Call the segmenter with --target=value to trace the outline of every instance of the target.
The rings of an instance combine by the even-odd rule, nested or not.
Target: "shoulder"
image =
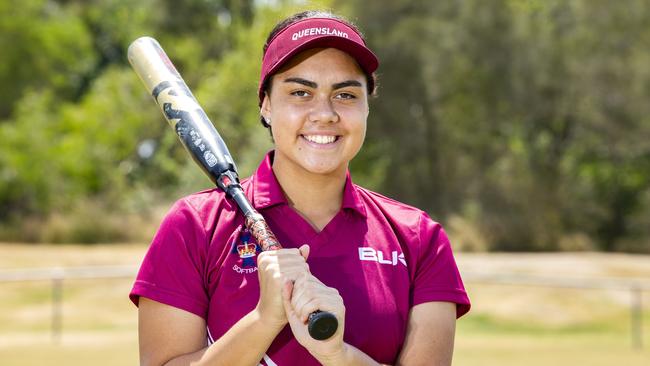
[[[363,201],[369,219],[377,216],[381,216],[396,226],[406,228],[413,232],[418,233],[427,227],[440,229],[440,224],[432,219],[426,212],[416,207],[404,203],[388,197],[355,184],[354,186],[359,198]]]
[[[212,188],[190,194],[182,197],[176,201],[173,207],[180,210],[191,210],[199,213],[203,213],[211,210],[212,208],[223,205],[226,201],[226,196],[224,192],[217,188]]]
[[[401,211],[409,212],[413,214],[418,214],[423,211],[415,207],[396,200],[386,196],[363,187],[358,185],[354,184],[354,188],[365,201],[370,201],[375,203],[387,209]]]
[[[234,207],[231,201],[227,199],[225,192],[215,186],[214,188],[206,189],[183,197],[178,201],[187,203],[198,211],[204,210],[217,205],[221,205],[225,203],[230,204],[229,207]],[[252,182],[251,176],[247,178],[242,179],[240,183],[244,190],[247,194]]]
[[[187,195],[177,200],[172,206],[169,211],[168,216],[173,216],[178,217],[180,216],[188,218],[193,221],[205,223],[211,220],[215,213],[221,210],[224,205],[228,205],[225,199],[225,194],[216,188],[213,188]]]
[[[225,212],[232,212],[237,210],[236,204],[231,200],[227,199],[226,194],[220,189],[215,187],[196,192],[182,197],[175,202],[170,210],[170,213],[182,213],[191,214],[197,217],[200,221],[205,223],[212,221],[217,217]],[[241,183],[244,190],[247,194],[250,184],[250,179],[244,179]]]

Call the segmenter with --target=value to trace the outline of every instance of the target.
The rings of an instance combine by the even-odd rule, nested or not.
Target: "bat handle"
[[[270,250],[277,250],[282,248],[277,239],[262,216],[258,213],[254,211],[247,215],[245,224],[263,251]],[[308,320],[308,330],[311,337],[317,340],[325,340],[331,337],[336,331],[338,327],[338,321],[334,314],[324,311],[317,310],[309,315]]]
[[[245,224],[253,237],[261,247],[262,251],[275,250],[283,249],[282,247],[277,239],[262,216],[262,215],[254,211],[250,214],[246,216]]]

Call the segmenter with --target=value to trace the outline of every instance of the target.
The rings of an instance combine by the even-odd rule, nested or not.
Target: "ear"
[[[269,120],[271,115],[271,107],[270,96],[265,91],[260,111],[261,116],[265,118],[267,120]]]

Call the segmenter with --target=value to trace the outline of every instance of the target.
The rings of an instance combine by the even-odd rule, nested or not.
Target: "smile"
[[[330,144],[335,142],[339,139],[338,138],[337,136],[327,135],[302,135],[306,140],[313,143],[325,145],[326,144]]]

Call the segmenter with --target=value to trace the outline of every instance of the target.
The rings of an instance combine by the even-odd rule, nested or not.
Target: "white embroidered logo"
[[[319,35],[336,36],[345,38],[349,38],[349,35],[345,32],[338,30],[334,28],[322,27],[318,27],[316,28],[309,28],[300,30],[292,34],[292,40],[295,41],[303,37],[308,36]]]
[[[369,261],[396,266],[398,262],[404,264],[402,265],[407,266],[407,264],[403,253],[399,253],[393,250],[386,260],[383,252],[369,247],[358,247],[359,255],[359,259],[362,261]]]

